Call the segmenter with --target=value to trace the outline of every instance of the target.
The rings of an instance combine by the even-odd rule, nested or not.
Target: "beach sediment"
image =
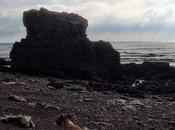
[[[145,93],[143,98],[131,96],[127,91],[124,93],[120,93],[116,91],[104,90],[102,91],[98,90],[98,91],[88,88],[93,85],[97,86],[100,84],[105,86],[105,83],[99,83],[95,81],[75,80],[68,80],[58,79],[51,77],[36,77],[19,74],[0,73],[0,89],[1,93],[0,98],[0,116],[9,115],[17,115],[19,114],[31,116],[35,126],[34,130],[49,130],[47,129],[58,130],[57,126],[54,124],[56,118],[59,114],[66,113],[73,115],[73,119],[76,123],[82,127],[86,127],[93,130],[97,129],[99,130],[103,129],[105,130],[128,129],[141,129],[145,130],[150,129],[162,129],[166,130],[173,129],[175,124],[174,120],[175,112],[175,103],[174,105],[175,98],[175,94],[153,94]],[[1,129],[18,130],[19,126],[12,124],[1,123],[0,124]],[[9,94],[18,96],[23,98],[27,100],[24,102],[11,100],[8,98]],[[61,84],[63,86],[59,88],[54,88],[50,82],[54,82],[59,85]],[[25,128],[19,128],[24,130]]]

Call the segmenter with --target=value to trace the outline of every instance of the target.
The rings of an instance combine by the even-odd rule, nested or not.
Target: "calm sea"
[[[130,41],[125,42],[121,41],[123,42],[112,42],[113,47],[121,53],[121,62],[124,63],[141,63],[145,61],[163,62],[168,62],[173,66],[175,66],[175,42],[146,42]]]
[[[141,63],[144,61],[163,61],[168,62],[173,66],[175,66],[175,42],[150,42],[126,41],[119,41],[117,42],[111,42],[114,48],[121,53],[121,62],[124,63]],[[13,44],[9,43],[0,43],[0,58],[7,58],[9,57],[9,53],[11,49]]]

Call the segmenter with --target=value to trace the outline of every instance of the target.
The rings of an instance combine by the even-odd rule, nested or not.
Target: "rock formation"
[[[27,32],[26,38],[21,40],[21,42],[16,42],[14,45],[10,54],[11,62],[11,66],[13,70],[28,73],[35,74],[39,74],[37,73],[61,77],[69,77],[76,78],[89,79],[95,77],[99,77],[106,80],[116,80],[121,78],[120,71],[120,54],[114,50],[110,43],[102,41],[94,42],[89,41],[86,34],[86,29],[88,25],[88,21],[82,17],[76,14],[63,12],[61,13],[46,10],[48,9],[41,8],[39,11],[35,10],[26,11],[23,15],[23,22],[26,28]]]
[[[157,80],[172,80],[175,74],[175,68],[170,66],[171,65],[167,62],[144,62],[141,64],[125,64],[121,65],[123,75],[124,74],[127,80],[128,79],[140,79]]]

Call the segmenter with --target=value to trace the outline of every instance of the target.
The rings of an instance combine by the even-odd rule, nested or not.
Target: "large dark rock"
[[[61,13],[46,10],[48,9],[41,8],[39,11],[35,10],[25,11],[23,17],[23,22],[26,28],[27,32],[26,39],[22,39],[21,42],[16,42],[14,45],[10,54],[12,64],[11,65],[13,70],[18,71],[25,72],[33,74],[39,73],[49,75],[60,77],[68,77],[88,79],[95,77],[99,77],[106,80],[116,80],[121,78],[120,71],[120,54],[114,50],[110,43],[102,41],[94,42],[89,41],[86,34],[86,29],[88,25],[87,20],[80,16],[76,14],[71,13],[71,14],[65,12]]]
[[[4,58],[0,58],[0,72],[10,72],[11,68],[10,70],[10,65],[11,63],[9,59]]]
[[[86,37],[86,29],[88,25],[88,21],[82,17],[76,14],[70,13],[72,14],[64,13],[66,12],[61,13],[50,11],[46,10],[48,9],[41,8],[39,11],[35,10],[32,10],[24,12],[23,17],[23,21],[25,28],[26,26],[27,34],[27,39],[31,40],[31,39],[50,40],[60,42],[64,41],[68,41],[76,39],[77,40],[84,40]]]
[[[141,64],[126,64],[121,66],[122,70],[122,73],[125,75],[126,79],[132,79],[130,80],[139,79],[145,79],[150,80],[154,79],[155,81],[155,79],[160,80],[160,79],[162,80],[173,79],[174,74],[175,75],[174,71],[175,72],[173,67],[170,67],[170,66],[168,62],[144,62]]]
[[[0,67],[3,66],[11,65],[10,64],[10,60],[8,59],[0,58]]]

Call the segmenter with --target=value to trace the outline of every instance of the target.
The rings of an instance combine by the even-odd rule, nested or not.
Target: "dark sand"
[[[164,95],[148,95],[143,99],[139,99],[128,97],[118,93],[106,92],[99,92],[91,91],[93,92],[81,91],[69,91],[65,88],[61,89],[52,89],[47,87],[47,85],[50,81],[47,79],[53,79],[55,78],[45,77],[41,78],[29,76],[18,74],[14,75],[6,73],[0,73],[0,116],[9,115],[9,114],[18,115],[16,114],[28,115],[32,117],[32,119],[36,126],[35,128],[31,128],[31,130],[59,130],[55,123],[55,119],[60,115],[58,114],[66,113],[73,114],[73,121],[80,126],[89,128],[91,130],[175,130],[175,95],[169,95],[168,97]],[[81,84],[85,84],[89,81],[84,81],[76,82],[69,80],[54,79],[64,83],[64,86],[70,87],[81,86]],[[0,130],[23,130],[27,128],[21,128],[15,125],[11,124],[0,123]],[[12,101],[7,98],[9,93],[20,96],[24,97],[28,102],[18,102]],[[45,103],[53,106],[54,107],[45,108],[41,106],[35,105],[39,103]],[[9,79],[8,83],[3,81]]]

